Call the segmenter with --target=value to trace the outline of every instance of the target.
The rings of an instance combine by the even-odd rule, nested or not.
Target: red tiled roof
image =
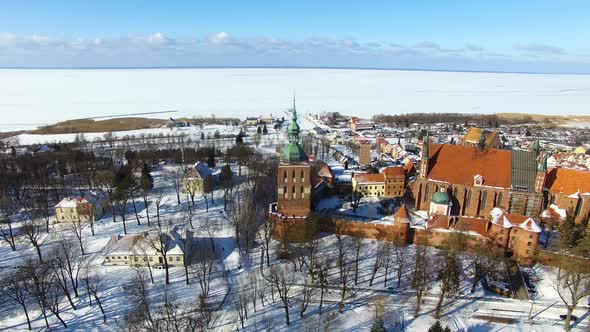
[[[386,167],[383,171],[382,173],[385,174],[386,177],[405,177],[405,171],[404,167]]]
[[[544,186],[552,193],[562,193],[566,195],[574,194],[578,192],[583,193],[590,193],[590,171],[583,171],[571,169],[559,168],[553,168],[548,171]]]
[[[464,137],[464,141],[474,143],[479,143],[479,142],[481,135],[481,128],[474,127],[470,127],[468,131]],[[485,144],[487,145],[491,144],[497,134],[496,132],[492,131],[486,130],[485,134],[486,138]]]
[[[434,180],[444,181],[454,184],[474,185],[474,175],[481,175],[484,179],[484,186],[507,188],[511,188],[511,151],[497,149],[487,148],[482,151],[478,147],[444,144],[429,144],[429,169],[428,178]]]
[[[385,179],[383,173],[378,173],[380,174],[356,174],[355,177],[357,183],[384,183]]]

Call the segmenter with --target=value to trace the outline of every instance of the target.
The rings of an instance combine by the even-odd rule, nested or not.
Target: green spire
[[[548,167],[547,166],[547,162],[549,154],[546,150],[545,152],[544,150],[543,155],[541,162],[538,165],[538,171],[545,172],[547,172]]]
[[[284,147],[282,157],[283,161],[290,162],[298,162],[307,161],[308,158],[301,144],[299,135],[300,131],[300,128],[297,122],[297,117],[295,101],[295,96],[293,99],[293,104],[291,120],[287,129],[289,143]]]
[[[481,131],[481,133],[479,141],[479,145],[480,149],[484,149],[486,145],[486,130],[482,128]]]
[[[427,160],[429,159],[429,135],[428,130],[425,135],[423,140],[422,155],[422,159]]]
[[[538,139],[536,139],[533,144],[532,149],[536,156],[539,156],[540,150],[541,150],[540,145],[540,143]]]
[[[293,99],[292,117],[288,127],[288,134],[289,142],[291,143],[295,143],[299,142],[299,136],[300,128],[297,122],[297,115],[295,101],[295,96]]]

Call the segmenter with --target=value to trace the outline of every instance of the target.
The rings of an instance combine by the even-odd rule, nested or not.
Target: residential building
[[[157,231],[146,232],[138,234],[118,235],[113,235],[103,250],[103,265],[110,265],[135,266],[147,266],[148,264],[152,267],[158,268],[163,266],[164,260],[162,253],[162,243],[167,248],[166,253],[167,262],[169,267],[180,266],[184,266],[184,258],[186,253],[193,249],[193,232],[187,227],[183,227],[177,226],[171,230],[162,234]]]
[[[403,167],[386,167],[382,172],[385,178],[385,184],[384,197],[399,197],[403,196],[405,192],[406,182],[406,169]]]
[[[352,179],[352,187],[353,191],[363,192],[364,196],[375,197],[383,197],[385,193],[385,177],[383,173],[371,174],[355,174]]]
[[[75,197],[65,197],[55,206],[56,222],[60,223],[65,222],[72,222],[83,221],[81,222],[95,221],[99,219],[104,215],[104,211],[107,201],[106,202],[107,197],[104,193],[97,191],[90,191],[87,196]]]
[[[198,193],[202,193],[204,189],[204,182],[207,177],[211,176],[212,172],[206,164],[201,162],[197,162],[193,167],[188,168],[182,179],[182,188],[183,192],[188,192],[194,194]]]

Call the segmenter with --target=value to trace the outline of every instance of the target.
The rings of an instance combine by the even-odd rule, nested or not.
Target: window
[[[423,196],[423,201],[426,202],[428,198],[429,192],[429,184],[426,184],[425,189],[424,198]]]
[[[179,263],[181,261],[181,257],[177,257],[176,259]]]
[[[304,176],[304,172],[302,169],[301,174],[301,182],[304,182],[305,178]]]
[[[285,169],[284,173],[284,177],[283,175],[284,179],[285,183],[287,180],[287,172]]]
[[[503,192],[500,192],[497,197],[497,200],[496,205],[500,205],[502,204],[503,196]]]
[[[152,262],[153,262],[153,257],[149,257],[149,261]]]
[[[469,208],[471,204],[472,192],[472,190],[469,190],[467,194],[467,198],[465,206],[467,208]]]
[[[121,257],[119,256],[117,256],[117,259],[121,259]]]
[[[530,251],[528,250],[526,250],[526,254],[530,254]]]
[[[531,235],[533,234],[529,235],[529,239],[533,239],[533,235]]]
[[[500,234],[504,234],[504,230],[502,230],[498,233]]]
[[[134,259],[137,263],[139,259],[138,257],[134,257]]]
[[[529,242],[528,241],[527,246],[531,246],[531,244],[533,243]]]
[[[125,261],[127,258],[127,256],[124,256]]]
[[[485,209],[486,205],[487,197],[487,191],[483,191],[482,195],[481,208],[481,209]]]
[[[296,178],[295,172],[293,169],[292,174],[293,182],[295,182]]]

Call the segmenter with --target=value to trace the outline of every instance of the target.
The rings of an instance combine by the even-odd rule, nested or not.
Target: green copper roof
[[[295,103],[295,99],[294,97],[293,102],[292,116],[287,130],[288,133],[289,143],[284,147],[282,155],[282,160],[288,162],[298,162],[307,161],[308,158],[300,142],[299,134],[300,128],[297,122],[297,117]]]
[[[437,191],[432,197],[431,201],[436,204],[443,204],[447,205],[450,203],[450,199],[448,194],[446,192],[442,191]]]
[[[282,157],[283,161],[294,162],[298,162],[305,161],[309,160],[302,146],[298,143],[290,143],[285,146],[283,150]]]

